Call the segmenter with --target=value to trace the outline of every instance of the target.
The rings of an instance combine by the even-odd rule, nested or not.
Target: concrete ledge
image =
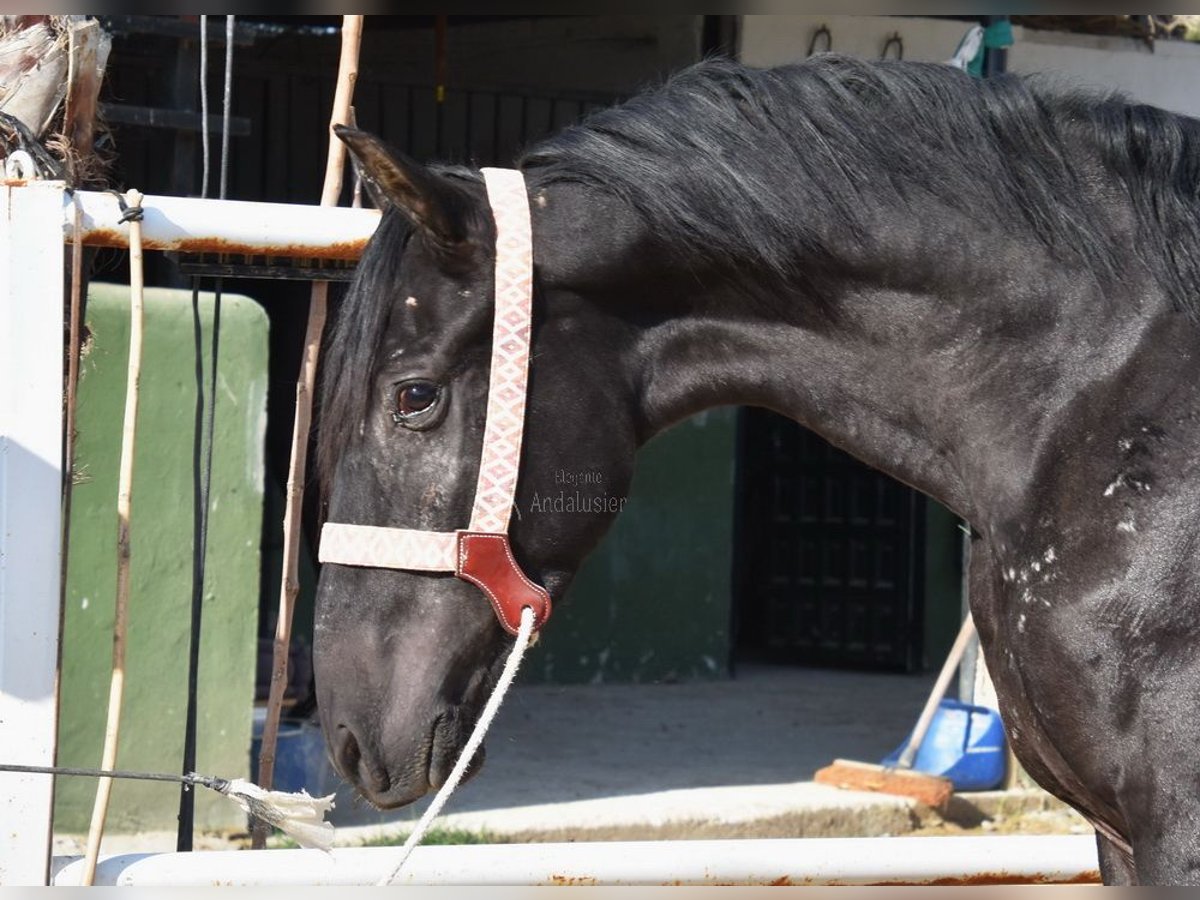
[[[788,784],[733,786],[682,790],[447,814],[438,820],[435,828],[483,834],[492,842],[530,843],[599,841],[867,837],[977,833],[989,831],[1055,833],[1088,831],[1082,820],[1060,801],[1037,789],[956,794],[944,817],[906,798],[834,789],[807,781]],[[338,828],[335,843],[342,847],[401,840],[411,829],[414,820]],[[106,836],[103,853],[162,852],[174,849],[174,832],[144,833]],[[209,835],[197,840],[202,849],[230,849],[245,845],[245,835]],[[83,838],[59,834],[54,845],[56,856],[82,853]]]
[[[1020,788],[1012,790],[1001,790],[955,794],[942,818],[966,827],[976,827],[985,820],[1046,812],[1068,811],[1071,807],[1052,795],[1038,788]]]
[[[996,791],[955,795],[944,817],[910,799],[887,795],[841,790],[807,781],[787,784],[749,785],[691,789],[448,814],[439,819],[439,827],[485,833],[492,838],[519,842],[728,838],[747,837],[882,837],[932,830],[948,822],[958,829],[977,829],[989,821],[1069,808],[1041,790]],[[412,822],[395,822],[381,825],[338,828],[337,843],[346,846],[383,840],[407,833]]]

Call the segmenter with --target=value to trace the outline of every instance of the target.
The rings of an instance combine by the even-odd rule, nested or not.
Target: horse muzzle
[[[431,727],[426,730],[422,740],[406,747],[390,741],[374,742],[345,723],[337,723],[326,732],[330,755],[336,769],[366,800],[379,809],[399,808],[416,801],[445,782],[470,734],[473,717],[461,707],[448,707],[434,717]],[[482,766],[486,751],[481,747],[469,764],[464,781],[473,777]]]

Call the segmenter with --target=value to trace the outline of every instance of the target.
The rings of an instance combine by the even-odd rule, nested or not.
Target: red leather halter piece
[[[535,630],[542,626],[550,614],[551,603],[547,591],[526,576],[514,559],[507,534],[460,531],[458,535],[458,563],[455,573],[458,577],[478,586],[488,598],[502,626],[512,634],[517,634],[522,609],[527,606],[533,609]]]
[[[507,532],[514,502],[523,435],[531,335],[532,295],[532,249],[528,198],[523,175],[517,170],[484,168],[483,173],[496,228],[495,305],[487,409],[480,468],[469,527],[449,533],[329,522],[323,526],[318,557],[322,563],[422,571],[449,572],[479,587],[491,604],[502,627],[516,635],[524,606],[533,609],[535,630],[548,619],[552,605],[547,591],[527,577],[514,559]]]

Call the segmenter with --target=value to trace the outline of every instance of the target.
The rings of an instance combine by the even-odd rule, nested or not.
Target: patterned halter
[[[321,563],[432,572],[451,572],[480,588],[489,599],[504,629],[516,635],[523,606],[532,607],[537,629],[549,618],[551,602],[547,591],[524,574],[513,557],[508,534],[520,462],[526,402],[532,314],[532,255],[529,205],[523,174],[516,170],[487,168],[482,170],[496,229],[495,306],[486,419],[479,474],[468,528],[444,532],[326,522],[322,530],[318,557]]]

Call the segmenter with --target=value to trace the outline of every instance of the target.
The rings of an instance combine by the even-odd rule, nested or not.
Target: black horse
[[[714,60],[533,148],[520,162],[530,186],[536,273],[533,360],[518,505],[553,491],[554,472],[600,470],[609,494],[627,487],[639,444],[687,415],[720,404],[759,405],[789,416],[861,459],[936,498],[971,524],[970,599],[1013,749],[1032,777],[1095,823],[1105,881],[1159,883],[1200,881],[1200,555],[1200,325],[1200,123],[1118,98],[1067,93],[1015,77],[979,83],[951,67],[827,57],[767,71]],[[363,260],[327,351],[320,447],[331,521],[451,531],[467,520],[478,465],[487,382],[493,230],[478,172],[417,166],[361,131],[343,135],[388,211]],[[473,723],[509,640],[475,587],[448,576],[326,565],[320,581],[314,651],[321,717],[337,766],[372,803],[405,805],[442,783]],[[520,564],[558,600],[613,516],[543,513],[514,519],[511,535]]]

